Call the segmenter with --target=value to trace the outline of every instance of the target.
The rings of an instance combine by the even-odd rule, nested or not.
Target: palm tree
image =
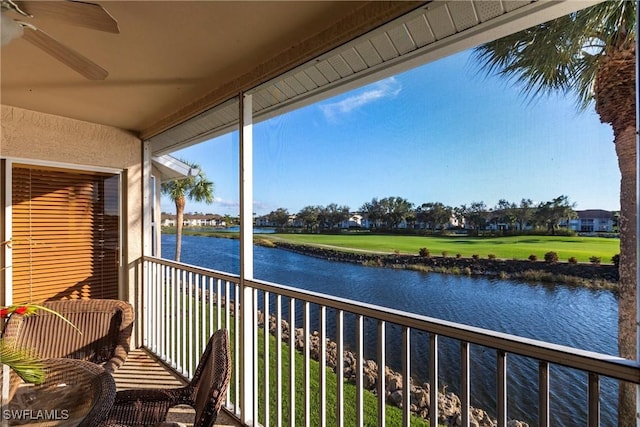
[[[580,109],[585,110],[595,102],[595,109],[603,123],[609,123],[612,127],[621,176],[620,198],[621,212],[620,222],[621,248],[619,271],[619,352],[622,357],[636,360],[637,301],[636,268],[636,165],[635,45],[636,1],[607,1],[475,48],[475,57],[488,73],[496,72],[521,86],[528,97],[555,92],[576,97]],[[621,383],[618,410],[618,425],[636,425],[635,385]]]
[[[205,202],[209,204],[213,202],[214,187],[214,183],[208,180],[198,164],[188,162],[181,159],[181,161],[189,165],[192,171],[197,171],[197,174],[186,178],[169,181],[161,184],[161,192],[169,197],[175,203],[176,209],[176,241],[175,260],[180,262],[181,250],[181,244],[183,221],[186,199],[192,200],[198,202]]]

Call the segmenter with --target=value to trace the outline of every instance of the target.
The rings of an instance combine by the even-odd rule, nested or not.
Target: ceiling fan
[[[22,38],[28,41],[90,80],[103,80],[108,76],[108,72],[81,54],[58,41],[43,31],[26,21],[34,17],[46,17],[59,20],[66,23],[106,32],[119,34],[118,22],[99,4],[72,0],[56,1],[32,1],[0,0],[1,14],[2,46],[17,38]],[[9,17],[15,15],[16,19]]]

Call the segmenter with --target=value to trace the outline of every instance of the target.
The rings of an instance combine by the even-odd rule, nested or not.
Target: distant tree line
[[[400,228],[429,230],[433,232],[456,228],[472,229],[477,235],[482,230],[488,229],[513,232],[534,229],[556,234],[562,224],[567,224],[572,219],[577,217],[575,206],[566,195],[561,195],[551,200],[537,203],[524,198],[517,202],[510,202],[503,198],[491,209],[482,201],[453,207],[437,202],[428,202],[417,205],[401,197],[374,198],[369,202],[364,203],[357,212],[352,212],[350,207],[333,203],[326,206],[314,205],[306,206],[293,215],[286,208],[279,208],[262,217],[264,222],[277,227],[300,227],[308,231],[328,231],[344,227],[355,213],[359,214],[371,229],[388,230],[396,230]]]

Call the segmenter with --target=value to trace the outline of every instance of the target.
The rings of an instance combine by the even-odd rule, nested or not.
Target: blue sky
[[[487,76],[474,64],[471,53],[467,51],[415,69],[258,124],[254,125],[254,213],[261,215],[282,207],[294,214],[306,206],[336,203],[357,210],[371,198],[402,197],[417,205],[438,201],[454,207],[481,201],[491,208],[501,199],[517,202],[526,197],[539,203],[564,194],[580,209],[619,209],[619,174],[610,125],[600,123],[594,108],[578,113],[574,98],[554,96],[533,100],[527,99],[511,84],[498,77]],[[208,205],[187,201],[186,211],[237,215],[238,211],[238,134],[234,133],[173,153],[176,157],[198,163],[215,185],[215,203]],[[162,198],[162,212],[176,212],[172,202]]]

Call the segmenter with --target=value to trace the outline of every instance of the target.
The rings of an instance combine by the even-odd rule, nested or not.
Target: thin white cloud
[[[240,203],[236,200],[227,200],[220,197],[214,197],[214,203],[218,205],[220,205],[224,207],[238,207]]]
[[[237,215],[239,214],[240,204],[239,200],[231,200],[225,199],[218,197],[214,197],[214,206],[226,214]],[[265,212],[275,209],[269,204],[264,202],[258,201],[253,201],[253,211],[261,215]]]
[[[364,88],[361,92],[336,102],[323,104],[319,106],[324,115],[327,120],[334,120],[338,115],[347,114],[354,110],[381,99],[388,98],[392,98],[398,95],[403,88],[394,76],[375,83]]]

